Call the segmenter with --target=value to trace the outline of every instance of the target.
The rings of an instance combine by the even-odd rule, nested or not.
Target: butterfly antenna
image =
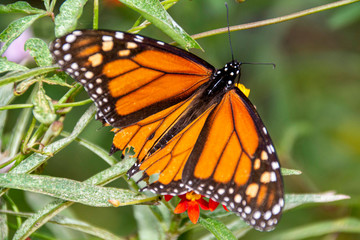
[[[276,64],[272,63],[265,63],[251,62],[242,62],[242,64],[258,65],[272,65],[273,67],[274,70],[276,68]]]
[[[228,34],[229,42],[231,51],[232,59],[232,61],[234,61],[234,57],[233,52],[231,40],[230,31],[229,16],[229,11],[227,2],[225,2],[225,4],[227,12],[227,18]]]

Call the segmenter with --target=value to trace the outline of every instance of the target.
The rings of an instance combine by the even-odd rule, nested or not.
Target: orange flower
[[[174,211],[174,213],[179,214],[184,212],[187,210],[189,218],[190,219],[192,223],[196,224],[198,220],[200,214],[200,210],[199,206],[204,210],[209,210],[209,203],[204,199],[202,198],[205,197],[192,191],[188,192],[188,193],[181,195],[178,196],[181,200],[177,206]],[[169,195],[166,195],[164,200],[168,201],[173,197]]]
[[[219,204],[220,203],[213,201],[210,197],[209,202],[209,209],[210,211],[214,211],[217,207]],[[229,211],[225,205],[222,205],[224,209],[228,212],[229,212]]]
[[[178,196],[181,200],[177,206],[174,211],[174,213],[179,214],[184,212],[187,211],[189,218],[190,219],[192,223],[196,224],[199,218],[200,212],[200,208],[204,210],[208,210],[212,211],[216,209],[216,207],[220,204],[210,199],[208,203],[205,199],[203,199],[204,196],[196,193],[193,191],[188,192],[188,193],[181,195]],[[165,195],[165,200],[168,201],[174,196],[169,195]],[[224,205],[224,209],[228,211],[226,207]]]

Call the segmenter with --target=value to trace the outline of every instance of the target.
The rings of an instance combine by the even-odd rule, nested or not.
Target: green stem
[[[19,210],[14,201],[6,194],[3,195],[4,198],[11,207],[14,212],[18,213],[19,211]],[[16,216],[17,226],[18,227],[20,227],[22,225],[22,221],[20,216]]]
[[[8,76],[2,77],[0,79],[0,87],[4,85],[6,85],[13,82],[18,82],[24,80],[28,78],[33,77],[51,72],[58,69],[58,67],[50,66],[46,66],[48,67],[42,67],[34,68],[25,72],[26,73],[20,73],[12,74],[11,76],[7,77]]]
[[[74,94],[82,87],[81,84],[77,83],[76,83],[73,88],[69,89],[67,93],[58,101],[58,104],[60,104],[64,103]]]
[[[98,0],[94,0],[94,9],[93,24],[93,29],[97,30],[98,28],[99,11],[99,2]]]
[[[19,109],[28,108],[32,108],[33,106],[33,104],[15,104],[11,105],[8,105],[0,107],[0,111],[4,110]]]
[[[56,109],[69,107],[82,106],[86,104],[88,104],[94,102],[90,99],[86,99],[86,100],[75,102],[70,103],[54,104],[54,108]],[[0,111],[5,110],[19,109],[28,108],[32,108],[35,106],[32,104],[15,104],[11,105],[8,105],[0,107]]]
[[[87,99],[82,101],[69,103],[58,104],[54,104],[54,108],[56,109],[69,107],[82,106],[86,104],[88,104],[94,102],[90,99]]]
[[[31,237],[36,237],[37,239],[50,240],[56,240],[56,239],[46,235],[38,233],[33,233],[32,232]],[[13,229],[15,230],[19,229],[13,224],[8,222],[8,226]]]
[[[37,129],[36,131],[31,138],[28,143],[27,146],[25,146],[25,152],[22,153],[26,154],[27,153],[27,149],[26,148],[30,147],[31,148],[36,142],[37,141],[41,138],[48,128],[50,126],[48,126],[44,124],[40,124],[40,125]]]
[[[128,32],[133,33],[137,33],[152,23],[147,20],[143,21],[140,25],[141,20],[142,22],[143,17],[141,15],[136,21],[132,27],[132,28],[128,30]],[[166,1],[162,1],[161,3],[166,11],[180,0],[164,0]]]
[[[27,146],[32,133],[35,127],[36,121],[35,117],[33,117],[32,121],[25,136],[24,140],[22,144],[21,151],[23,153],[27,152],[26,151]]]
[[[53,12],[56,2],[56,0],[52,0],[54,1],[51,1],[50,6],[50,12]]]
[[[230,31],[235,31],[248,29],[260,27],[283,22],[291,20],[309,15],[334,8],[340,7],[360,1],[360,0],[341,0],[336,2],[319,6],[287,15],[270,19],[254,22],[230,27]],[[198,39],[206,37],[225,33],[228,31],[228,27],[223,27],[225,28],[216,29],[209,31],[193,35],[191,37],[195,39]]]

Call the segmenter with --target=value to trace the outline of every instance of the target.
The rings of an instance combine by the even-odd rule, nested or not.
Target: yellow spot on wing
[[[257,170],[260,168],[261,162],[260,164],[260,160],[258,157],[256,160],[255,158],[254,165],[254,169]]]
[[[137,44],[133,42],[128,42],[127,41],[126,48],[131,49],[137,48]]]
[[[102,64],[103,58],[102,54],[101,53],[97,53],[93,55],[88,58],[88,60],[91,64],[92,67],[96,67]]]
[[[245,191],[246,195],[247,195],[252,198],[254,198],[257,194],[259,189],[259,185],[255,183],[250,184],[246,189],[246,193]]]
[[[270,174],[269,172],[265,172],[261,175],[260,180],[260,182],[265,184],[270,182]]]
[[[126,49],[127,50],[120,50],[118,53],[119,56],[122,57],[128,56],[130,54],[130,50]]]
[[[113,49],[113,45],[114,45],[113,41],[106,41],[102,43],[102,50],[105,51],[109,51]]]
[[[261,160],[268,160],[268,153],[267,155],[266,151],[263,150],[261,153]]]

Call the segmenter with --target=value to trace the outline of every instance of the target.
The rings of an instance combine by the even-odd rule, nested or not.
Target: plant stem
[[[98,28],[99,11],[99,2],[98,0],[94,0],[94,9],[93,24],[93,29],[97,30]]]
[[[354,3],[360,1],[360,0],[341,0],[336,2],[319,6],[287,15],[270,19],[255,22],[244,24],[234,26],[230,27],[230,31],[235,31],[248,29],[260,27],[287,21],[291,20],[312,14],[327,10],[334,8],[343,6]],[[209,31],[193,35],[192,34],[192,38],[197,39],[220,34],[225,33],[228,31],[228,30],[229,29],[227,27],[216,29]]]

